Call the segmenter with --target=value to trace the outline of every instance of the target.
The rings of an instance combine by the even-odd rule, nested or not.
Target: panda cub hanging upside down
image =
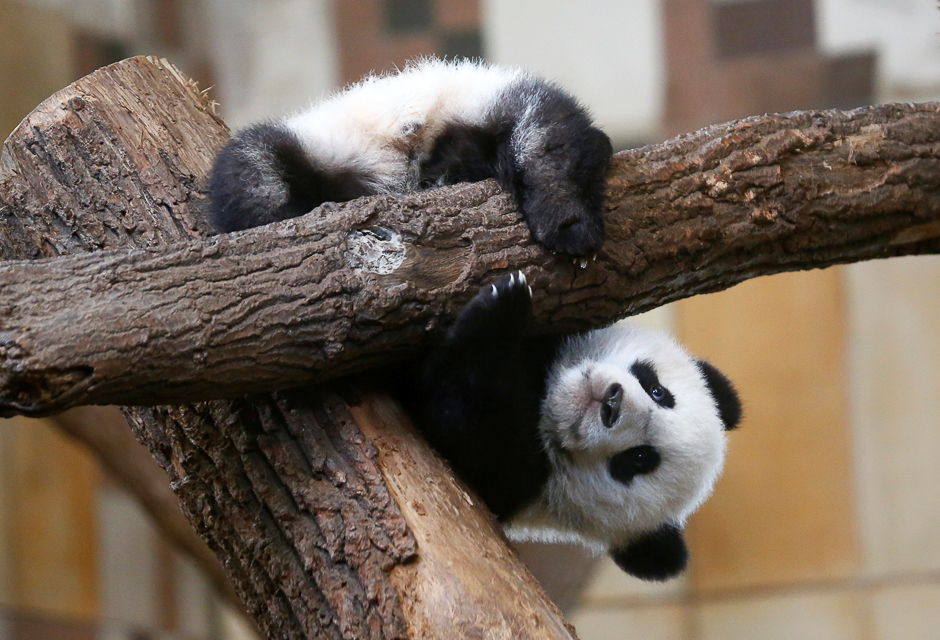
[[[742,411],[733,385],[709,363],[693,359],[665,335],[619,324],[562,341],[525,337],[532,315],[531,290],[519,271],[484,287],[459,314],[443,341],[428,357],[412,390],[411,412],[425,435],[517,539],[577,539],[610,554],[620,567],[639,578],[661,580],[678,574],[688,562],[681,530],[688,515],[707,497],[724,464],[725,431],[736,427]],[[602,206],[611,145],[577,101],[552,83],[522,71],[469,62],[445,62],[429,58],[394,75],[369,77],[291,117],[256,125],[236,134],[217,157],[211,181],[211,210],[215,228],[226,233],[304,214],[325,201],[344,201],[368,194],[405,193],[460,182],[496,178],[515,198],[534,239],[547,250],[575,256],[594,254],[604,241]]]
[[[681,530],[687,517],[707,498],[724,464],[725,432],[736,427],[742,412],[734,386],[710,363],[692,358],[664,334],[621,323],[559,341],[525,338],[532,315],[531,291],[520,271],[483,288],[460,313],[444,339],[423,365],[416,418],[426,436],[502,522],[510,539],[577,540],[609,554],[622,569],[639,578],[662,581],[684,570],[688,558]]]

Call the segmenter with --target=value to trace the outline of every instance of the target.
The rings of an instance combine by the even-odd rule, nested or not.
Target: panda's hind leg
[[[442,343],[425,362],[421,378],[421,428],[427,438],[451,463],[460,476],[476,489],[492,511],[500,518],[508,518],[533,497],[547,473],[542,457],[537,428],[542,370],[532,372],[531,359],[523,339],[532,315],[531,291],[520,271],[483,287],[461,312]]]
[[[305,214],[326,201],[346,201],[370,193],[366,177],[352,170],[326,170],[317,164],[294,133],[281,122],[269,122],[255,125],[239,132],[231,138],[216,158],[210,181],[211,215],[213,225],[218,231],[229,232],[250,228]]]

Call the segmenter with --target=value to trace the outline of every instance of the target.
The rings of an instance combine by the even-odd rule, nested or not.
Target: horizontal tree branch
[[[905,254],[935,253],[940,247],[940,107],[924,104],[875,106],[848,112],[830,111],[761,116],[712,127],[661,144],[617,154],[608,179],[607,245],[585,268],[546,253],[532,243],[511,199],[491,181],[397,197],[380,196],[319,208],[307,216],[248,231],[179,243],[163,251],[119,250],[90,255],[0,263],[0,415],[53,413],[77,404],[152,403],[218,398],[324,380],[406,356],[447,323],[475,290],[505,269],[523,269],[533,287],[537,322],[544,330],[573,331],[600,325],[687,296],[723,289],[753,276]]]

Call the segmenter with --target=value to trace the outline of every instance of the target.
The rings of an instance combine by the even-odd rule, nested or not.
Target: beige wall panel
[[[72,32],[64,17],[58,12],[8,0],[0,0],[0,142],[4,139],[20,121],[24,117],[43,100],[72,81]]]
[[[838,578],[852,575],[858,562],[846,413],[844,299],[841,271],[828,270],[780,275],[751,280],[722,293],[692,298],[677,304],[677,336],[694,353],[710,360],[736,382],[743,401],[745,418],[739,430],[732,433],[726,470],[711,500],[692,519],[689,530],[691,556],[690,586],[697,591]]]
[[[614,606],[618,604],[633,604],[654,601],[680,601],[686,593],[686,580],[681,577],[662,582],[644,581],[631,576],[618,567],[610,558],[605,556],[597,566],[581,597],[581,605],[588,607]]]
[[[570,617],[570,622],[574,625],[581,640],[684,640],[687,614],[681,606],[655,606],[615,609],[599,609],[585,608]]]
[[[85,451],[46,421],[15,418],[9,422],[15,431],[11,519],[13,579],[15,583],[15,607],[49,615],[94,620],[99,615],[97,554],[96,497],[99,475],[95,464]]]
[[[101,528],[99,540],[101,560],[100,567],[102,614],[108,621],[142,629],[157,629],[160,623],[159,599],[156,591],[159,587],[158,572],[159,555],[157,551],[156,535],[150,518],[133,498],[117,487],[105,487],[99,492],[97,509]]]
[[[738,598],[723,602],[703,605],[697,610],[695,640],[869,640],[870,636],[865,634],[864,612],[860,609],[853,592],[840,593],[815,593],[754,598]]]
[[[847,271],[851,305],[851,382],[860,520],[866,571],[875,575],[940,569],[940,311],[940,257],[900,258],[854,265]]]
[[[885,588],[874,593],[872,599],[876,632],[875,637],[879,640],[935,640],[940,637],[940,584],[922,584]]]

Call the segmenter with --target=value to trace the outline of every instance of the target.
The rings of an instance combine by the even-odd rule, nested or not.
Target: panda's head
[[[621,323],[571,339],[562,349],[550,373],[539,427],[553,470],[544,496],[547,508],[561,525],[608,549],[615,561],[627,572],[645,579],[667,579],[684,569],[688,557],[681,532],[687,517],[706,499],[722,469],[726,443],[725,432],[736,427],[741,417],[740,403],[732,384],[709,363],[692,358],[667,335]]]

